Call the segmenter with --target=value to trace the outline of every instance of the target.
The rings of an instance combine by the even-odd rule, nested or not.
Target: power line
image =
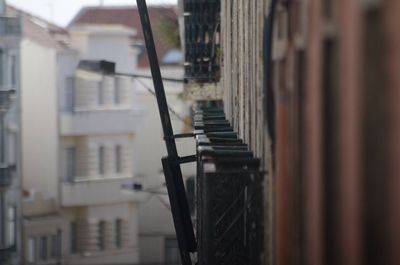
[[[168,105],[168,109],[173,116],[174,114],[174,116],[185,124],[189,126],[192,126],[192,124],[187,122],[184,118]],[[135,79],[151,94],[155,97],[156,97],[155,91],[145,83],[137,77]]]

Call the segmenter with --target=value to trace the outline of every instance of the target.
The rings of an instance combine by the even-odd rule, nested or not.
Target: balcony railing
[[[12,90],[0,90],[0,112],[4,111],[2,112],[8,111],[11,106],[12,101],[14,93],[14,91]]]
[[[220,28],[220,0],[186,0],[184,8],[185,29],[185,73],[186,79],[201,82],[207,82],[218,81],[219,77],[219,54],[220,46],[219,42]]]
[[[13,254],[16,253],[17,249],[15,243],[14,245],[5,247],[3,249],[0,245],[0,264],[9,264],[10,261]]]
[[[19,17],[14,17],[0,16],[0,36],[13,36],[17,37],[21,35],[21,21]]]
[[[262,222],[262,175],[259,169],[259,160],[254,158],[252,153],[233,130],[222,109],[217,102],[204,103],[196,112],[194,119],[194,134],[173,134],[165,92],[157,57],[147,6],[145,0],[137,0],[138,7],[146,43],[147,52],[151,67],[157,101],[159,109],[164,138],[168,155],[162,158],[162,162],[181,259],[182,265],[190,265],[197,264],[202,265],[219,264],[256,265],[261,264],[263,235]],[[209,34],[219,30],[219,0],[185,0],[185,9],[187,15],[195,25],[191,29],[186,23],[186,30],[193,30],[193,36],[186,36],[196,42],[198,30],[202,33]],[[184,186],[181,168],[182,164],[197,161],[198,165],[197,184],[197,238],[194,232],[192,218]],[[182,157],[178,154],[175,139],[194,136],[197,140],[197,155]],[[195,54],[204,48],[205,42],[209,43],[217,39],[213,37],[209,39],[203,34],[193,50],[187,49],[186,58],[192,60],[196,64],[200,62],[207,62],[202,54]],[[195,67],[193,72],[185,72],[198,81],[217,81],[217,74],[211,69],[205,73],[196,71]],[[217,61],[216,53],[210,53],[213,57],[210,65]],[[209,17],[214,17],[214,24],[210,26],[207,21],[213,20]],[[190,254],[197,254],[198,261],[194,260],[195,255]],[[219,105],[210,107],[204,104]]]
[[[208,108],[197,111],[195,118],[195,127],[198,150],[197,199],[197,225],[199,265],[214,264],[249,264],[256,265],[261,263],[262,243],[263,234],[262,225],[262,174],[259,170],[260,163],[259,159],[254,158],[252,152],[248,150],[248,146],[242,142],[232,130],[221,109],[217,108]]]
[[[61,113],[60,132],[63,136],[74,136],[107,133],[111,134],[130,133],[137,131],[143,116],[143,109],[116,109],[114,110],[82,111],[70,113],[66,112]]]
[[[6,187],[11,185],[12,181],[12,174],[15,169],[15,166],[5,165],[0,165],[0,187]]]

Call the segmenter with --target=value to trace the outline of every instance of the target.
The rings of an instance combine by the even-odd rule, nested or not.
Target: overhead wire
[[[167,105],[169,112],[179,120],[185,124],[189,126],[192,126],[192,124],[190,123],[176,111],[171,107],[168,105]],[[139,77],[131,77],[133,78],[137,81],[151,94],[155,97],[156,97],[155,91],[149,86],[146,83],[139,79]]]

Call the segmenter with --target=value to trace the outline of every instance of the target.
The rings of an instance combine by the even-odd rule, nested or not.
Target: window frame
[[[103,176],[105,175],[105,147],[101,145],[101,146],[98,147],[98,166],[97,171],[98,175]]]
[[[121,174],[122,172],[122,146],[120,145],[116,145],[114,150],[115,154],[115,158],[114,156],[115,161],[114,168],[114,172],[117,174]]]
[[[70,146],[65,148],[65,156],[66,156],[65,160],[66,164],[65,171],[65,177],[66,181],[71,182],[74,180],[77,174],[76,168],[77,154],[76,147],[74,146]]]
[[[70,221],[70,254],[76,254],[78,253],[77,240],[77,223],[76,221],[72,221],[71,223]]]
[[[117,249],[121,249],[122,247],[122,223],[123,223],[122,219],[119,218],[115,220],[115,245]]]
[[[39,260],[45,262],[49,260],[48,245],[48,237],[44,235],[39,237]]]
[[[100,251],[104,251],[106,248],[106,229],[106,222],[102,220],[98,222],[98,247]]]

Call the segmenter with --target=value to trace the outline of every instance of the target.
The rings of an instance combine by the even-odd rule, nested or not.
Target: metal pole
[[[152,76],[161,120],[168,157],[162,159],[163,166],[170,200],[173,218],[183,265],[192,265],[189,252],[195,252],[197,248],[190,212],[186,195],[180,164],[180,159],[178,155],[167,103],[166,97],[161,74],[154,42],[150,21],[145,0],[137,0],[138,7],[142,26],[146,44],[147,52],[151,68]]]

